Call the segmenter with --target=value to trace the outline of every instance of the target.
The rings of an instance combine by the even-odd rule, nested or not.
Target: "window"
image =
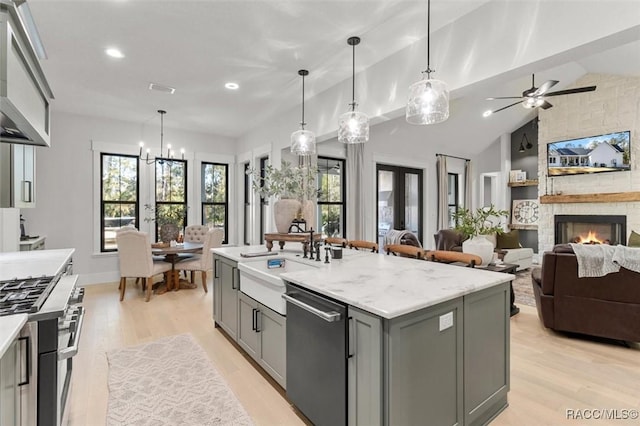
[[[452,173],[448,173],[448,212],[449,210],[448,218],[449,228],[455,228],[456,224],[453,215],[458,212],[459,190],[459,175]]]
[[[318,167],[318,183],[319,187],[318,200],[318,223],[311,225],[316,229],[320,229],[325,237],[345,237],[346,233],[345,226],[346,213],[345,198],[345,161],[340,159],[336,159],[324,157],[318,157],[317,163]],[[307,228],[311,227],[308,223]]]
[[[250,169],[250,163],[244,163],[244,207],[243,211],[244,231],[244,241],[243,241],[245,245],[250,245],[250,218],[251,216],[250,211],[251,205],[250,201],[251,197],[251,179],[248,173]]]
[[[187,202],[187,184],[186,180],[187,172],[187,162],[184,160],[166,159],[157,159],[155,164],[156,206],[155,212],[156,234],[158,240],[160,233],[160,228],[165,224],[175,224],[179,229],[183,229],[186,224]]]
[[[102,253],[117,250],[115,238],[116,233],[122,226],[131,225],[138,227],[139,219],[139,164],[136,156],[101,153],[101,198],[100,202],[101,214],[101,238],[100,249]]]
[[[266,231],[266,222],[267,214],[266,210],[268,205],[268,199],[261,196],[260,199],[260,209],[259,213],[260,219],[260,243],[263,244],[264,242],[264,235]],[[261,186],[264,184],[265,171],[268,164],[268,157],[263,157],[259,159],[260,166]]]
[[[224,229],[224,238],[223,243],[227,244],[228,226],[228,164],[208,163],[202,162],[202,192],[201,196],[202,202],[202,224]]]

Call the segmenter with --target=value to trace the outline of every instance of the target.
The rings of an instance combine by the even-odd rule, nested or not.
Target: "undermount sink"
[[[240,290],[247,295],[266,306],[283,315],[286,315],[286,301],[280,296],[286,292],[284,281],[280,278],[281,273],[314,270],[319,267],[312,263],[305,263],[294,260],[281,258],[271,258],[238,263],[238,267],[240,271]],[[279,261],[284,261],[283,266],[269,268],[268,264],[277,264]]]

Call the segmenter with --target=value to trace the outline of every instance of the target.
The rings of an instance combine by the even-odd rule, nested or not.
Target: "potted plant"
[[[274,217],[278,233],[287,233],[293,219],[301,213],[309,224],[315,223],[313,219],[315,211],[313,200],[317,191],[315,181],[317,173],[317,167],[292,166],[289,161],[282,161],[280,169],[276,168],[271,165],[267,165],[263,176],[260,171],[252,168],[247,171],[252,180],[253,189],[262,197],[266,199],[273,197],[278,198],[274,205]]]
[[[494,244],[486,236],[504,233],[501,221],[501,217],[509,218],[509,211],[496,209],[494,205],[487,207],[481,207],[473,211],[466,208],[460,208],[452,215],[456,224],[455,229],[462,233],[467,239],[463,242],[462,246],[463,252],[475,254],[482,258],[482,266],[490,263],[493,257]]]

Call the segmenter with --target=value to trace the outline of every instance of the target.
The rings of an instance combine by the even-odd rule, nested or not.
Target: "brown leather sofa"
[[[545,326],[554,330],[579,333],[632,342],[640,342],[640,274],[623,268],[618,272],[595,278],[578,278],[577,259],[569,244],[555,245],[553,252],[545,252],[541,268],[535,268],[532,272],[532,283],[539,317]]]

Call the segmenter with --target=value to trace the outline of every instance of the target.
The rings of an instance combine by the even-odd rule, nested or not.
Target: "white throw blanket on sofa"
[[[640,249],[626,247],[621,245],[613,246],[602,244],[593,245],[572,243],[571,245],[576,256],[578,265],[578,277],[600,277],[614,272],[618,272],[621,267],[636,272],[640,272]]]
[[[406,230],[397,230],[391,229],[385,234],[383,242],[385,246],[391,244],[401,244],[401,239],[407,235],[415,235],[411,232]],[[419,245],[420,248],[422,248],[420,243],[416,238],[415,240]]]

